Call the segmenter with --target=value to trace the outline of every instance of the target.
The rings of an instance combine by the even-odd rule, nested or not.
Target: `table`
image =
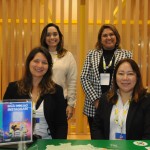
[[[94,146],[94,147],[101,148],[105,148],[113,150],[147,150],[145,149],[149,147],[149,150],[150,150],[150,140],[146,140],[142,142],[145,142],[149,145],[145,146],[138,146],[134,144],[135,140],[42,140],[40,139],[38,140],[32,144],[30,148],[27,149],[30,150],[45,150],[47,145],[59,145],[61,143],[71,143],[73,145],[85,145],[90,144]]]

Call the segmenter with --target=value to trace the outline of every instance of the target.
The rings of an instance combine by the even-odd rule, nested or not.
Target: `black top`
[[[110,75],[110,80],[109,85],[101,85],[101,87],[102,93],[103,93],[107,92],[110,88],[110,87],[112,76],[114,69],[114,60],[115,62],[114,52],[116,49],[111,50],[107,50],[103,49],[103,55],[102,54],[99,66],[99,73],[104,73],[103,62],[103,57],[105,58],[106,66],[107,64],[107,67],[110,62],[112,58],[112,64],[105,72],[105,73],[109,73]]]
[[[131,101],[128,112],[126,120],[126,140],[150,140],[150,93],[148,93],[141,97],[140,97],[138,102]],[[100,105],[98,106],[94,119],[92,131],[91,133],[92,139],[98,139],[109,140],[110,126],[110,118],[113,105],[111,102],[108,102],[108,98],[106,94],[103,94],[101,97]]]

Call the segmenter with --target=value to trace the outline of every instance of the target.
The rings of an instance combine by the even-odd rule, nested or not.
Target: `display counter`
[[[89,150],[88,149],[91,145],[91,150],[93,146],[93,149],[97,150],[101,148],[101,149],[116,150],[150,150],[150,140],[143,141],[125,140],[38,140],[32,144],[28,149],[29,150],[46,150],[47,146],[50,146],[48,150],[51,149],[51,150],[54,149],[58,150],[64,147],[63,150],[68,150],[69,147],[67,147],[71,145],[70,149],[71,147],[71,150],[74,146],[81,146],[83,150],[83,147],[85,147],[85,150]],[[79,147],[77,148],[81,149]],[[52,147],[53,145],[53,149]]]

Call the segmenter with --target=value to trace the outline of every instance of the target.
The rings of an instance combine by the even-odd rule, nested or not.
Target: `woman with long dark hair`
[[[51,56],[47,50],[43,47],[37,47],[33,49],[32,49],[28,56],[26,60],[25,67],[25,71],[23,76],[20,80],[13,82],[9,83],[3,98],[5,102],[5,99],[30,99],[32,100],[33,108],[33,120],[35,120],[35,122],[33,122],[33,138],[51,139],[66,139],[67,137],[68,126],[67,122],[66,109],[66,101],[63,94],[63,90],[61,86],[57,85],[52,79],[52,67],[53,65]]]
[[[117,139],[132,140],[149,140],[150,138],[150,95],[147,91],[143,86],[142,79],[140,72],[140,70],[137,64],[134,60],[130,59],[122,59],[116,66],[114,72],[112,89],[108,92],[102,95],[101,98],[100,102],[95,115],[93,124],[92,129],[92,139],[108,139],[113,140]]]

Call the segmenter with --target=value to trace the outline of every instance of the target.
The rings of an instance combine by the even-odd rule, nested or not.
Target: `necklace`
[[[40,92],[37,92],[39,93],[35,96],[34,97],[30,91],[29,94],[29,95],[33,102],[36,103],[39,98],[40,94]]]
[[[103,57],[103,66],[104,72],[108,69],[109,69],[112,64],[112,63],[114,56],[115,55],[113,55],[108,65],[106,65],[106,62],[104,56]]]
[[[115,106],[115,113],[114,116],[115,114],[114,122],[120,127],[121,131],[121,133],[122,133],[124,122],[125,124],[127,114],[128,112],[129,107],[130,103],[130,100],[128,100],[126,104],[125,103],[125,107],[124,105],[122,110],[119,110],[118,105],[118,101],[117,104]]]

